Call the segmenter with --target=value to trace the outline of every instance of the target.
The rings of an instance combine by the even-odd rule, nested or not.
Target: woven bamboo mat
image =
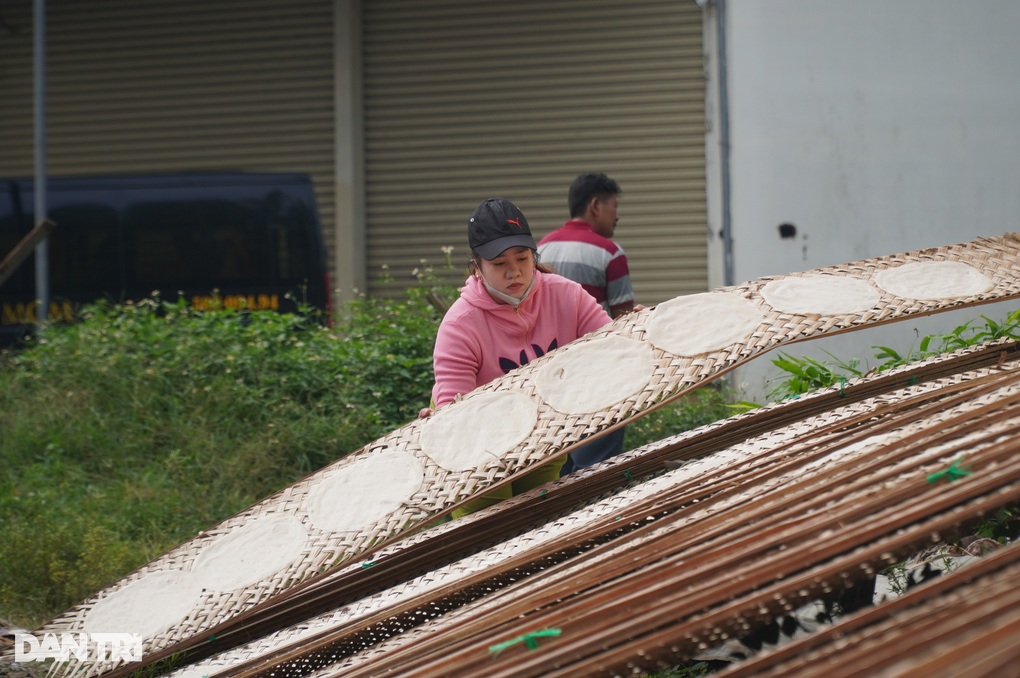
[[[444,614],[443,625],[464,612],[452,612],[471,598],[481,598],[510,584],[499,580],[499,571],[512,571],[517,581],[525,577],[523,562],[539,562],[543,568],[601,543],[593,529],[608,524],[610,533],[620,531],[613,523],[651,498],[661,499],[672,493],[678,485],[707,482],[710,475],[725,467],[740,468],[767,450],[771,453],[800,436],[845,425],[852,417],[870,416],[900,399],[909,399],[913,408],[928,394],[946,394],[956,388],[1001,371],[1002,349],[1007,348],[1015,355],[1017,347],[1008,341],[985,349],[969,349],[950,356],[942,356],[832,389],[757,410],[625,454],[634,460],[678,447],[690,448],[696,439],[719,440],[721,428],[737,426],[745,433],[754,428],[754,420],[782,421],[782,410],[794,410],[786,419],[800,417],[795,425],[774,430],[665,474],[643,478],[639,485],[624,484],[624,488],[573,507],[568,512],[550,513],[545,502],[532,503],[531,513],[542,513],[540,526],[450,565],[433,567],[413,580],[374,594],[347,590],[337,584],[330,590],[331,598],[357,601],[269,635],[258,641],[227,652],[174,674],[179,677],[205,675],[258,675],[272,667],[274,675],[303,675],[322,658],[334,654],[351,654],[351,646],[370,645],[360,655],[392,656],[408,639],[435,632],[435,624],[415,630],[426,620]],[[387,554],[407,550],[415,540],[431,540],[439,552],[444,533],[454,526],[470,531],[470,520],[460,520],[380,551],[380,567],[385,567]],[[538,490],[488,509],[489,513],[512,513],[513,504],[535,498]],[[880,384],[879,396],[835,408],[834,403],[846,403],[853,395],[868,393],[868,384]],[[817,408],[812,400],[829,400],[826,413],[805,420],[804,412]],[[961,373],[979,354],[985,354],[980,362],[994,367]],[[471,614],[503,604],[499,599],[477,603]],[[573,475],[558,484],[588,486]],[[342,676],[352,669],[353,658],[339,668]],[[800,473],[818,473],[818,467],[809,467]],[[904,386],[889,394],[890,385]]]
[[[116,603],[130,603],[140,592],[161,591],[174,585],[176,610],[151,623],[144,640],[147,661],[204,642],[289,589],[340,566],[351,566],[429,519],[445,513],[462,502],[594,436],[602,435],[713,379],[752,358],[783,344],[923,315],[1020,297],[1020,237],[1009,235],[878,258],[786,276],[765,278],[700,296],[737,303],[756,319],[752,330],[727,340],[726,345],[692,355],[677,355],[654,344],[649,332],[670,302],[628,316],[476,390],[447,409],[465,408],[492,396],[512,394],[525,397],[535,409],[534,424],[519,442],[491,462],[464,470],[447,470],[422,450],[421,435],[427,421],[417,420],[316,472],[177,547],[56,618],[38,631],[82,631]],[[609,339],[638,347],[649,373],[637,375],[641,384],[628,395],[592,411],[566,413],[556,410],[542,397],[543,369],[560,354]],[[420,480],[394,510],[347,531],[321,529],[310,516],[308,500],[317,488],[387,454],[421,468]],[[782,312],[766,302],[763,292],[771,282],[795,279],[862,282],[875,293],[875,302],[865,309],[833,315]],[[928,300],[893,295],[875,283],[880,273],[914,264],[964,264],[989,283],[987,289],[957,297]],[[230,538],[240,534],[281,536],[297,545],[285,562],[259,562],[257,548],[248,548],[250,559],[234,568],[236,576],[202,577],[202,553],[230,545]],[[481,429],[503,417],[499,410],[488,414],[494,419],[476,422]],[[112,671],[116,666],[89,666],[93,673]],[[245,580],[245,567],[259,575]]]

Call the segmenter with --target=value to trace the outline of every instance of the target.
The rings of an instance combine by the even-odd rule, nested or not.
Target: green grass
[[[129,307],[94,306],[77,325],[49,327],[25,350],[0,354],[0,518],[5,546],[0,551],[0,617],[27,627],[37,625],[205,528],[412,419],[429,400],[431,385],[431,350],[439,314],[427,303],[414,298],[397,302],[357,301],[346,308],[341,324],[333,331],[303,316],[258,312],[246,314],[226,309],[203,313],[155,300]]]

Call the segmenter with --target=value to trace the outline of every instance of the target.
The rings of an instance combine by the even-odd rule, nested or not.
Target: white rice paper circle
[[[256,583],[278,572],[299,558],[307,542],[308,533],[300,520],[290,514],[271,514],[257,517],[218,537],[203,548],[193,563],[191,570],[203,587],[217,591],[227,591]]]
[[[457,472],[480,468],[500,459],[508,452],[514,449],[531,434],[538,422],[538,407],[534,400],[520,392],[482,392],[441,408],[425,422],[420,435],[422,451],[446,471]]]
[[[569,344],[557,350],[537,372],[535,382],[537,392],[551,407],[560,412],[570,414],[583,414],[601,411],[619,403],[643,389],[651,378],[655,368],[655,360],[651,346],[647,343],[615,335],[610,335],[601,338]]]
[[[720,292],[709,292],[678,297],[657,305],[646,324],[647,340],[655,346],[672,354],[683,356],[693,356],[721,349],[747,339],[765,321],[765,316],[755,304],[735,294]]]
[[[86,614],[83,625],[84,630],[89,633],[133,633],[149,638],[181,621],[198,603],[201,597],[201,586],[192,572],[177,570],[151,572],[115,591],[95,604]]]
[[[762,296],[768,304],[780,312],[795,314],[840,315],[864,311],[874,308],[880,300],[879,291],[872,285],[862,280],[846,276],[814,275],[799,277],[786,277],[771,281],[764,286],[761,291]]]
[[[905,299],[926,300],[949,299],[979,295],[993,288],[994,283],[980,271],[967,264],[960,262],[913,262],[896,267],[879,271],[875,276],[875,282],[881,288],[891,294]]]
[[[410,497],[420,489],[424,480],[424,468],[421,461],[409,453],[396,450],[385,450],[364,457],[349,465],[343,467],[322,480],[310,490],[304,505],[312,524],[319,529],[334,532],[359,531],[372,526],[407,503]]]

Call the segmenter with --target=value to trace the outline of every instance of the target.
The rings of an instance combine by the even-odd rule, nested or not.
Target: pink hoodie
[[[610,316],[579,284],[557,275],[535,271],[535,282],[529,294],[516,310],[510,305],[498,302],[489,295],[482,282],[473,276],[468,279],[458,299],[446,313],[439,328],[434,351],[435,385],[432,392],[434,407],[440,407],[452,401],[457,394],[464,394],[553,349],[568,343],[611,322]]]

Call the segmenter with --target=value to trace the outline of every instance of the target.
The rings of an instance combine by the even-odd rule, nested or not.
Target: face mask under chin
[[[484,276],[485,275],[479,275],[488,293],[496,299],[512,306],[516,309],[528,296],[535,282],[534,276],[531,282],[519,299],[500,291],[491,286]]]

